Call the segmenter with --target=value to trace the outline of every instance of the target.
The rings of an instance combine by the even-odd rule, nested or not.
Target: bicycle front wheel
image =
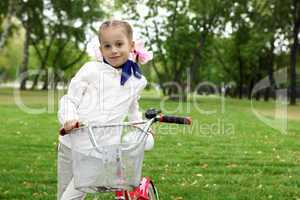
[[[153,183],[154,182],[150,182],[147,195],[148,199],[149,200],[159,200],[159,197],[158,192],[156,188]]]

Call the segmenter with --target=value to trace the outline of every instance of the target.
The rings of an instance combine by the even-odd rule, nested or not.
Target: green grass
[[[146,92],[140,102],[143,110],[150,107],[163,108],[171,114],[186,115],[193,117],[193,126],[189,127],[185,126],[155,125],[156,139],[155,149],[145,154],[143,173],[147,176],[151,176],[159,189],[162,200],[178,200],[185,199],[189,200],[208,199],[214,200],[251,199],[300,199],[300,116],[299,105],[288,109],[290,115],[292,116],[288,122],[288,132],[284,134],[267,126],[255,117],[251,111],[250,102],[245,100],[226,99],[223,111],[219,100],[211,98],[197,98],[197,103],[189,102],[180,103],[166,100],[162,102],[151,93]],[[30,200],[34,199],[53,200],[56,194],[56,151],[58,123],[56,118],[57,100],[57,94],[54,98],[54,112],[38,114],[27,114],[16,105],[11,90],[7,89],[0,89],[0,199],[19,200]],[[21,98],[27,107],[34,108],[40,108],[47,107],[47,93],[35,91],[22,92]],[[255,109],[270,118],[275,103],[255,102]],[[207,115],[198,112],[196,106],[203,110],[216,110],[214,114]],[[110,195],[99,196],[95,199],[109,199]],[[91,195],[87,199],[94,199]]]

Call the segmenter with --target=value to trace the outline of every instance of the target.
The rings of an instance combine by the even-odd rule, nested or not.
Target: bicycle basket
[[[122,189],[130,190],[139,185],[141,177],[142,164],[144,156],[144,148],[147,135],[138,127],[127,125],[119,125],[115,126],[110,126],[86,127],[74,130],[71,136],[73,167],[74,184],[76,189],[84,192],[91,193],[107,191],[114,191]]]

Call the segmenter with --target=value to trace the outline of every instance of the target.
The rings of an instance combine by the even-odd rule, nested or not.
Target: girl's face
[[[105,60],[111,65],[116,68],[120,67],[123,64],[128,60],[130,52],[133,50],[134,46],[134,42],[129,40],[128,36],[125,33],[125,31],[123,27],[117,26],[111,26],[106,28],[105,28],[101,31],[100,46],[100,50]]]

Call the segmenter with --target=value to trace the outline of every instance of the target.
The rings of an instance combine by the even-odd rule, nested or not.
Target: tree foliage
[[[22,75],[21,82],[21,88],[25,90],[26,82],[28,75],[28,63],[30,63],[29,46],[33,47],[40,62],[39,67],[39,73],[34,78],[33,88],[35,87],[40,75],[45,74],[49,68],[58,69],[66,69],[66,66],[70,67],[83,58],[85,53],[87,40],[87,31],[91,29],[93,22],[98,21],[105,15],[101,7],[102,0],[78,0],[74,1],[70,0],[25,0],[13,0],[11,1],[1,1],[3,2],[0,6],[2,12],[4,16],[8,14],[9,2],[14,2],[15,7],[16,17],[21,23],[25,31],[25,35],[23,49],[23,60],[19,70],[20,75]],[[73,48],[79,53],[69,58],[68,62],[64,63],[64,67],[56,66],[58,60],[65,54],[65,48],[71,44]],[[44,89],[48,88],[46,80],[45,82]],[[53,60],[49,60],[50,58],[50,54],[56,55],[51,57]]]

